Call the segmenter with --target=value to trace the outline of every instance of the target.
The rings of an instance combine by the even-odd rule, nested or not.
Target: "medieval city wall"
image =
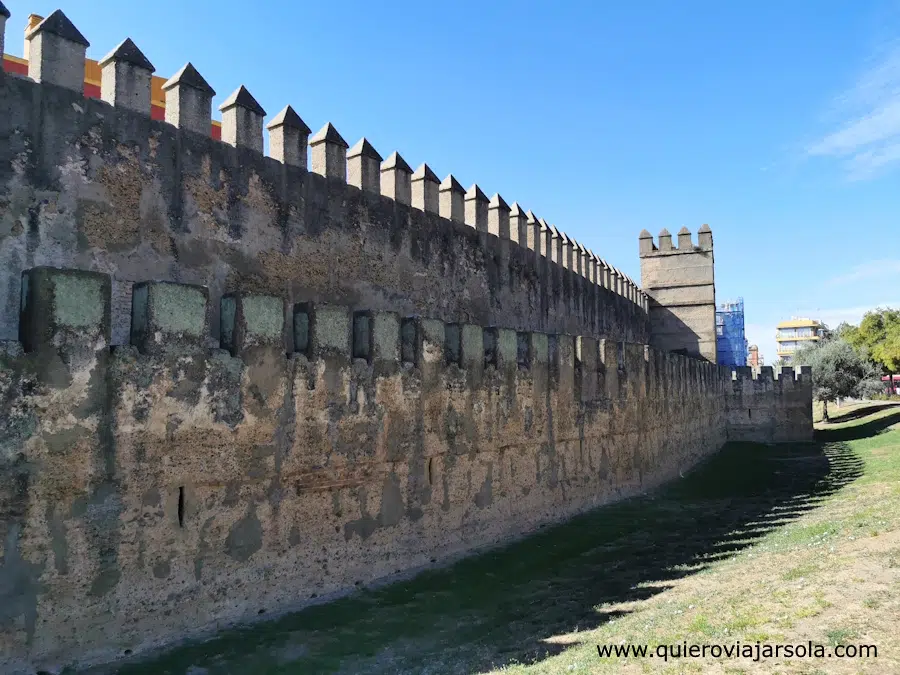
[[[113,342],[126,342],[131,284],[145,278],[207,285],[213,299],[233,290],[276,292],[293,301],[326,301],[352,306],[432,315],[447,321],[467,321],[523,329],[593,335],[646,343],[649,325],[647,310],[625,293],[624,278],[619,289],[605,287],[539,250],[412,206],[317,173],[283,163],[249,149],[232,146],[52,85],[8,76],[0,80],[0,265],[8,273],[0,281],[0,338],[12,339],[20,299],[16,275],[37,264],[105,271],[113,277]],[[548,248],[561,241],[546,230]],[[212,338],[218,338],[215,302]]]
[[[812,440],[813,421],[812,416],[812,385],[811,370],[807,365],[796,369],[792,367],[783,367],[776,378],[772,366],[765,366],[758,369],[747,367],[736,368],[727,404],[728,416],[728,440],[770,443],[805,441]]]
[[[242,87],[223,105],[222,142],[208,138],[210,86],[188,66],[169,82],[165,123],[149,119],[148,62],[132,43],[123,43],[104,62],[104,100],[84,99],[79,88],[85,39],[56,11],[33,33],[28,78],[0,76],[0,590],[0,671],[24,672],[111,660],[282,612],[516,537],[589,508],[646,490],[688,470],[731,438],[787,440],[772,424],[793,421],[809,436],[798,411],[809,401],[808,377],[783,375],[770,387],[713,364],[651,347],[648,296],[619,271],[533,213],[435,176],[424,166],[414,173],[396,153],[384,161],[364,140],[350,149],[330,124],[313,137],[289,107],[269,122],[270,158],[262,155],[263,110]]]
[[[0,392],[9,412],[3,417],[0,532],[1,652],[25,663],[54,664],[76,656],[85,661],[102,661],[239,621],[248,621],[503,540],[602,503],[647,489],[688,469],[724,444],[729,370],[630,343],[403,318],[389,312],[355,313],[340,305],[288,305],[282,298],[244,293],[224,300],[226,350],[205,348],[209,311],[206,289],[163,283],[137,287],[132,345],[109,348],[110,280],[103,274],[42,268],[26,274],[22,342],[6,343],[0,371]],[[296,325],[297,349],[287,356],[282,346],[286,315]]]

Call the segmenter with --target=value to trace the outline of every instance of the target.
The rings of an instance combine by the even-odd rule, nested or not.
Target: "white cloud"
[[[831,131],[818,140],[808,145],[806,151],[809,156],[830,157],[842,160],[849,180],[862,180],[873,176],[900,159],[900,43],[894,42],[885,47],[875,62],[862,72],[853,86],[836,98],[832,112],[837,119]]]

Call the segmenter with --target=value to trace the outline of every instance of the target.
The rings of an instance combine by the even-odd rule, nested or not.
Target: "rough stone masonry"
[[[397,153],[383,159],[365,138],[351,149],[330,123],[314,136],[290,106],[268,123],[270,158],[261,154],[264,111],[243,86],[222,105],[222,143],[209,138],[213,89],[189,63],[166,83],[166,121],[149,119],[150,62],[129,39],[103,59],[103,100],[84,99],[82,85],[86,38],[57,10],[32,32],[28,78],[0,75],[0,550],[0,672],[26,673],[109,661],[327,599],[378,579],[435,564],[654,486],[688,469],[731,439],[773,442],[812,438],[810,373],[732,370],[714,366],[712,234],[703,228],[696,252],[689,233],[679,233],[678,249],[641,233],[644,288],[542,218],[447,176],[442,183],[425,164],[414,172]],[[8,13],[0,3],[0,36]]]

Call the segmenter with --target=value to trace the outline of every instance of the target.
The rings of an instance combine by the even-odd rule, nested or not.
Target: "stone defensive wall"
[[[365,141],[350,151],[330,124],[314,137],[289,107],[268,123],[271,158],[262,156],[263,112],[242,87],[223,106],[222,143],[209,138],[210,89],[190,65],[167,84],[166,122],[148,117],[150,62],[127,40],[103,60],[103,100],[84,99],[74,83],[83,77],[84,37],[57,10],[32,31],[28,78],[0,76],[0,526],[0,673],[32,673],[118,660],[234,625],[267,618],[504,542],[598,505],[646,491],[691,469],[730,439],[769,442],[812,439],[809,371],[751,374],[655,347],[650,342],[647,295],[614,268],[533,215],[450,180],[440,184],[427,167],[413,173],[396,153],[384,162]]]
[[[503,325],[518,329],[593,335],[645,343],[650,328],[645,295],[628,277],[541,218],[496,194],[490,200],[476,184],[465,190],[451,174],[441,181],[425,163],[414,172],[397,152],[384,160],[365,138],[351,149],[331,123],[310,138],[310,129],[289,105],[267,123],[270,158],[263,155],[265,111],[243,86],[222,104],[222,142],[210,137],[211,102],[215,91],[189,63],[166,83],[166,121],[150,119],[152,65],[129,39],[101,60],[101,100],[84,97],[83,66],[87,41],[59,10],[29,32],[29,79],[5,74],[0,81],[0,201],[0,265],[10,274],[0,282],[0,338],[11,339],[19,304],[17,274],[36,264],[83,268],[110,273],[113,279],[113,343],[127,342],[131,284],[143,277],[206,285],[214,299],[233,289],[285,294],[292,301],[316,301],[437,316],[443,320]],[[218,338],[217,303],[213,303],[213,337]]]
[[[636,344],[403,317],[391,312],[360,312],[334,304],[288,304],[283,297],[238,293],[221,299],[221,349],[206,348],[210,309],[206,287],[157,282],[135,285],[130,344],[110,348],[111,279],[102,273],[37,267],[25,273],[20,342],[6,342],[0,365],[0,393],[5,409],[0,419],[0,556],[0,653],[46,669],[76,655],[85,662],[107,660],[235,622],[249,621],[510,538],[591,507],[643,491],[685,471],[726,442],[726,395],[732,386],[730,370]],[[287,356],[283,348],[286,323],[293,323],[294,350]]]
[[[728,403],[728,440],[770,443],[809,441],[812,437],[813,420],[812,413],[812,379],[810,366],[794,368],[789,366],[782,367],[776,378],[771,365],[758,368],[740,367],[734,369],[732,386]]]

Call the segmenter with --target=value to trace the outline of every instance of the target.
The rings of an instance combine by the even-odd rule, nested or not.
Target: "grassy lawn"
[[[546,673],[900,673],[900,407],[834,409],[833,420],[813,444],[776,446],[731,443],[702,468],[657,493],[601,509],[507,547],[467,559],[447,569],[428,572],[406,583],[370,590],[266,624],[224,634],[211,641],[178,649],[154,661],[119,669],[126,674],[311,673],[503,673],[507,675]],[[825,645],[877,644],[877,659],[802,658],[765,660],[698,658],[599,658],[597,644],[789,644],[806,644],[808,640]]]

